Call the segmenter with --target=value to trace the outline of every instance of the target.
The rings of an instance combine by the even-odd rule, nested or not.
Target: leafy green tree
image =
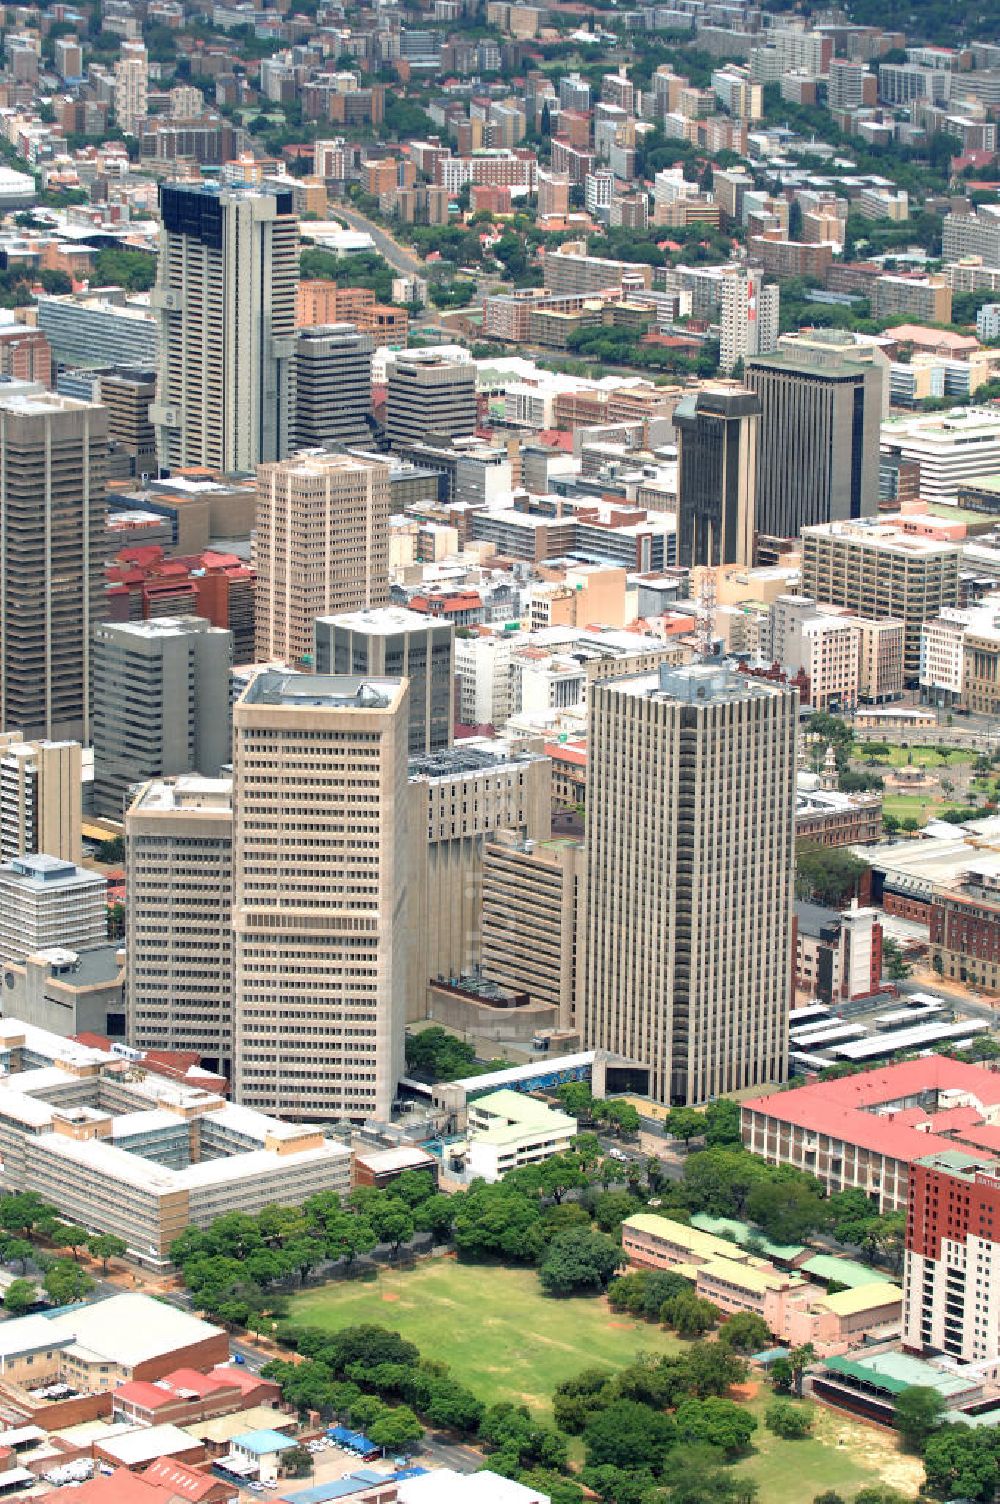
[[[398,1406],[382,1414],[369,1429],[369,1435],[372,1442],[383,1450],[404,1453],[416,1450],[423,1438],[423,1427],[419,1419],[408,1406]]]
[[[705,1138],[707,1147],[730,1146],[739,1146],[741,1142],[741,1111],[738,1103],[728,1098],[719,1098],[707,1106],[703,1115],[705,1126]]]
[[[612,1393],[612,1376],[609,1371],[601,1368],[586,1369],[573,1377],[563,1381],[557,1386],[553,1396],[553,1412],[558,1428],[572,1435],[582,1434],[594,1413],[606,1407]]]
[[[894,1424],[908,1449],[922,1453],[930,1436],[941,1426],[945,1412],[944,1402],[938,1390],[930,1386],[911,1385],[897,1396],[894,1407]]]
[[[771,1343],[772,1337],[766,1322],[761,1316],[751,1312],[737,1312],[726,1321],[719,1334],[719,1341],[736,1352],[747,1354],[762,1351]]]
[[[350,1418],[352,1425],[361,1429],[366,1429],[373,1426],[383,1417],[389,1413],[388,1408],[380,1399],[373,1395],[361,1394],[352,1404],[350,1408]]]
[[[672,1418],[637,1402],[622,1399],[615,1402],[593,1416],[584,1433],[587,1466],[609,1465],[625,1470],[638,1468],[647,1470],[657,1477],[661,1472],[676,1438],[676,1427]]]
[[[313,1467],[313,1458],[308,1449],[302,1446],[297,1446],[283,1453],[281,1459],[282,1470],[288,1476],[295,1478],[307,1477],[311,1475]]]
[[[853,1504],[912,1504],[908,1497],[895,1488],[882,1484],[868,1485],[855,1494]]]
[[[34,1282],[26,1279],[14,1279],[3,1296],[4,1308],[11,1317],[16,1317],[24,1315],[37,1303],[38,1297]]]
[[[685,1292],[664,1303],[660,1313],[661,1320],[676,1331],[679,1336],[687,1338],[700,1337],[713,1328],[720,1320],[720,1312],[714,1304],[691,1293]]]
[[[679,1440],[704,1444],[718,1449],[730,1460],[745,1452],[758,1424],[745,1408],[726,1398],[712,1397],[704,1400],[689,1399],[680,1404],[674,1416]]]
[[[56,1247],[70,1248],[75,1258],[78,1257],[78,1250],[87,1244],[89,1235],[86,1229],[76,1224],[60,1224],[56,1225],[51,1236],[52,1241]]]
[[[679,1362],[678,1380],[679,1392],[703,1399],[713,1396],[724,1396],[733,1385],[743,1381],[747,1373],[747,1363],[715,1341],[693,1343],[685,1352]]]
[[[797,849],[796,896],[825,905],[841,907],[856,895],[861,878],[868,869],[868,864],[843,847],[823,847],[807,842],[800,842]]]
[[[101,1260],[103,1272],[107,1273],[109,1261],[113,1258],[122,1258],[127,1250],[127,1245],[124,1239],[109,1233],[100,1233],[90,1236],[87,1240],[87,1247],[92,1256]]]
[[[771,1385],[776,1393],[787,1394],[791,1392],[794,1376],[791,1364],[787,1358],[781,1357],[774,1360],[770,1367],[769,1374]]]
[[[796,1395],[801,1397],[804,1374],[807,1367],[815,1361],[816,1355],[813,1345],[807,1342],[791,1349],[788,1360],[792,1369],[794,1390]]]
[[[812,1187],[800,1181],[782,1182],[777,1179],[760,1183],[751,1189],[747,1202],[747,1215],[773,1241],[787,1243],[798,1243],[826,1225],[829,1219],[829,1213],[818,1186]]]
[[[543,1248],[542,1213],[537,1201],[500,1183],[489,1185],[475,1181],[463,1197],[457,1198],[461,1203],[456,1211],[453,1229],[453,1240],[460,1254],[471,1257],[481,1257],[499,1254],[518,1262],[535,1263]]]
[[[566,1113],[580,1120],[589,1121],[593,1115],[594,1099],[590,1086],[584,1082],[571,1081],[559,1086],[556,1094],[561,1106]]]
[[[617,1270],[626,1262],[620,1244],[598,1232],[581,1228],[566,1230],[554,1238],[539,1269],[539,1278],[543,1288],[549,1294],[563,1296],[584,1291],[599,1291],[604,1289]]]
[[[603,1232],[614,1235],[620,1235],[621,1222],[643,1209],[643,1203],[626,1191],[614,1190],[603,1192],[597,1196],[593,1204],[594,1219]]]
[[[0,1197],[0,1228],[24,1234],[28,1233],[36,1223],[53,1214],[53,1209],[35,1192],[19,1192]]]
[[[909,977],[912,971],[911,965],[907,963],[903,955],[902,949],[898,942],[891,937],[883,937],[883,975],[895,981],[903,980]]]
[[[43,1284],[46,1293],[56,1306],[67,1305],[81,1300],[93,1290],[94,1282],[90,1277],[75,1261],[68,1259],[61,1259],[55,1261],[44,1275]]]
[[[28,1239],[19,1238],[6,1240],[4,1248],[4,1262],[15,1262],[20,1265],[22,1276],[26,1271],[28,1262],[32,1260],[35,1252],[34,1246]]]
[[[564,1467],[567,1455],[567,1445],[564,1437],[551,1428],[535,1421],[526,1408],[507,1402],[501,1402],[487,1409],[480,1426],[480,1439],[495,1451],[512,1455],[523,1469],[538,1466],[559,1469]]]
[[[811,1411],[785,1400],[776,1400],[766,1409],[765,1422],[769,1430],[783,1439],[790,1440],[800,1439],[810,1434],[813,1422]]]
[[[455,1198],[440,1193],[436,1193],[415,1207],[414,1214],[415,1229],[431,1233],[437,1242],[446,1241],[450,1236],[455,1216]]]
[[[156,257],[148,252],[118,249],[105,249],[98,252],[94,267],[94,281],[97,286],[117,285],[133,292],[147,292],[154,284],[156,277]]]
[[[681,1294],[692,1292],[694,1287],[690,1281],[674,1271],[638,1270],[616,1278],[610,1285],[608,1291],[609,1304],[613,1310],[625,1310],[650,1320],[659,1319],[663,1305]]]
[[[686,1148],[692,1138],[699,1136],[705,1131],[706,1125],[705,1115],[693,1108],[678,1107],[670,1110],[665,1120],[666,1131],[673,1137],[683,1140]]]
[[[608,1465],[584,1468],[581,1476],[586,1486],[607,1504],[648,1504],[657,1497],[653,1476],[649,1471],[626,1470]]]

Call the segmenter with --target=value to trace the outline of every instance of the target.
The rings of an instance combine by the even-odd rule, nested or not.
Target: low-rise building
[[[158,1268],[169,1264],[169,1246],[186,1225],[206,1226],[229,1210],[253,1211],[275,1202],[297,1204],[322,1190],[346,1191],[350,1177],[350,1151],[310,1126],[289,1124],[228,1102],[214,1091],[183,1084],[154,1072],[136,1072],[126,1047],[106,1050],[71,1041],[8,1017],[0,1021],[0,1153],[4,1162],[0,1182],[4,1191],[32,1191],[60,1209],[66,1219],[96,1232],[109,1232],[124,1238],[132,1257]]]
[[[817,1177],[829,1194],[849,1189],[862,1189],[880,1213],[906,1209],[910,1165],[925,1154],[954,1149],[976,1151],[985,1146],[996,1148],[997,1130],[991,1125],[1000,1107],[1000,1077],[984,1068],[934,1054],[834,1080],[822,1081],[743,1102],[741,1110],[741,1129],[744,1146],[771,1164],[789,1164]],[[955,1116],[952,1108],[972,1109]]]
[[[902,1306],[902,1289],[877,1277],[832,1296],[795,1269],[781,1269],[765,1258],[756,1257],[736,1243],[695,1226],[683,1225],[663,1216],[637,1214],[622,1223],[622,1247],[631,1265],[641,1268],[674,1269],[693,1280],[697,1295],[712,1302],[726,1316],[747,1313],[760,1316],[781,1341],[796,1344],[809,1342],[822,1353],[842,1352],[864,1331],[883,1329],[887,1335],[898,1327]]]
[[[500,1090],[480,1097],[469,1103],[466,1166],[470,1177],[496,1182],[512,1169],[540,1163],[568,1149],[577,1131],[577,1120],[524,1093],[510,1090]]]

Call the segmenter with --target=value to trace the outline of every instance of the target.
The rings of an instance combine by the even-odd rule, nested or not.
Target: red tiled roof
[[[177,1402],[177,1395],[169,1390],[147,1381],[129,1381],[119,1386],[115,1391],[115,1398],[152,1410]]]
[[[942,1133],[922,1131],[910,1124],[910,1111],[877,1116],[874,1109],[880,1105],[927,1091],[957,1090],[967,1092],[987,1107],[1000,1104],[1000,1075],[981,1067],[933,1055],[829,1081],[820,1081],[792,1090],[753,1099],[743,1104],[748,1110],[908,1162],[926,1155],[956,1148],[956,1142],[981,1143],[982,1127],[962,1126],[956,1137],[946,1138]],[[924,1120],[946,1128],[952,1111],[925,1114]]]
[[[143,1480],[166,1490],[171,1498],[181,1494],[185,1499],[198,1501],[212,1493],[219,1481],[209,1474],[201,1472],[171,1458],[160,1458],[142,1473]]]
[[[556,760],[569,762],[583,767],[587,766],[587,753],[585,748],[568,744],[548,742],[543,745],[545,753]]]

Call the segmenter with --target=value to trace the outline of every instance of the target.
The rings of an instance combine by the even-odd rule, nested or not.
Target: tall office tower
[[[258,468],[258,499],[252,555],[256,576],[256,654],[258,661],[278,661],[296,666],[313,652],[314,623],[318,617],[388,603],[388,523],[390,492],[388,466],[377,461],[364,461],[340,454],[312,452]]]
[[[388,1120],[404,1062],[405,976],[408,921],[406,870],[407,690],[405,682],[349,676],[286,675],[266,670],[256,675],[234,708],[234,1099],[296,1119]]]
[[[390,444],[394,445],[426,440],[431,435],[449,438],[473,433],[477,420],[474,365],[447,359],[432,352],[416,350],[397,353],[389,367],[387,389],[387,431]]]
[[[294,418],[295,447],[304,449],[371,442],[372,432],[369,421],[372,413],[372,355],[374,344],[371,334],[361,332],[352,324],[335,324],[298,330],[295,346]]]
[[[269,190],[201,183],[160,185],[161,229],[158,280],[150,298],[160,323],[159,398],[151,409],[160,461],[164,466],[203,465],[223,472],[252,471],[259,462],[283,458],[288,451],[298,260],[298,230],[289,189]]]
[[[18,732],[0,733],[0,860],[8,861],[20,855],[42,853],[77,864],[82,856],[82,747],[76,742],[24,741]]]
[[[760,410],[760,402],[754,393],[737,384],[716,383],[682,399],[672,414],[678,442],[677,515],[677,563],[684,566],[734,564],[749,566],[753,562]]]
[[[156,371],[120,368],[101,375],[99,382],[101,403],[108,409],[108,442],[112,466],[118,456],[122,477],[156,476],[157,470],[155,430],[150,418],[150,409],[156,398]]]
[[[167,781],[155,780],[141,787],[125,816],[126,880],[128,894],[126,939],[127,967],[127,1038],[138,1049],[196,1050],[203,1066],[229,1076],[232,1064],[233,990],[232,937],[232,784],[229,778],[210,779],[188,775]]]
[[[103,623],[95,629],[93,655],[94,805],[99,813],[122,818],[124,800],[133,786],[146,780],[193,772],[214,778],[229,758],[229,717],[232,634],[200,617],[189,616],[120,623]]]
[[[103,617],[103,556],[106,507],[104,484],[107,442],[107,417],[101,406],[47,393],[0,398],[0,727],[17,727],[24,736],[90,741],[90,642],[92,627]]]
[[[121,55],[115,64],[114,97],[116,124],[127,135],[135,136],[148,111],[148,85],[149,71],[146,47],[139,41],[125,40],[121,44]]]
[[[769,354],[778,346],[780,293],[778,283],[764,283],[764,273],[758,268],[740,268],[725,273],[720,281],[720,367],[724,374],[731,374],[739,361],[745,361],[748,357]]]
[[[316,619],[314,669],[319,674],[350,674],[409,679],[409,723],[408,750],[412,756],[422,756],[452,745],[454,718],[454,624],[395,606]]]
[[[696,665],[591,685],[587,799],[587,897],[581,939],[584,973],[580,1017],[585,1041],[649,1068],[649,1093],[660,1103],[689,1104],[786,1077],[794,855],[797,692],[712,665]]]
[[[744,382],[761,400],[757,520],[757,535],[778,538],[796,537],[803,525],[874,515],[878,504],[879,441],[884,379],[882,366],[833,331],[818,331],[809,341],[787,343],[772,354],[748,359]]]

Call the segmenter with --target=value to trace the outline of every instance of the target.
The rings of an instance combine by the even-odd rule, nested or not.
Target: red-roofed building
[[[1000,1104],[1000,1072],[935,1055],[752,1099],[742,1104],[741,1121],[743,1144],[771,1164],[788,1164],[817,1176],[829,1193],[856,1188],[866,1192],[881,1213],[906,1208],[911,1163],[931,1153],[983,1148],[982,1136],[999,1132],[985,1121]]]
[[[231,1484],[166,1459],[161,1459],[140,1475],[123,1468],[83,1483],[54,1489],[45,1496],[47,1500],[57,1501],[61,1495],[65,1504],[177,1504],[180,1499],[189,1499],[201,1504],[237,1504],[238,1490]],[[160,1476],[156,1471],[162,1468],[169,1469],[171,1476]]]
[[[204,1374],[188,1367],[174,1371],[154,1383],[134,1381],[120,1385],[113,1393],[114,1414],[137,1424],[172,1424],[183,1427],[196,1422],[235,1412],[248,1406],[240,1386],[227,1376],[225,1372]]]
[[[238,1497],[233,1485],[181,1462],[168,1458],[160,1458],[148,1467],[141,1476],[144,1481],[170,1490],[173,1504],[180,1500],[189,1500],[196,1504],[227,1504]]]

